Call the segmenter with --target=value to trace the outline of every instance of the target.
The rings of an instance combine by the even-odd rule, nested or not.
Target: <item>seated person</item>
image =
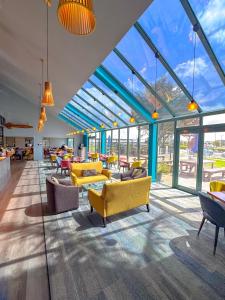
[[[121,172],[120,177],[121,181],[124,181],[136,179],[140,178],[145,177],[147,176],[147,172],[145,168],[140,167],[138,168],[131,168],[128,172],[122,173]]]

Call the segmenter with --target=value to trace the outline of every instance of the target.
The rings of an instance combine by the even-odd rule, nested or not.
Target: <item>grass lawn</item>
[[[213,160],[214,162],[214,168],[225,168],[225,159],[218,159],[209,157],[209,158],[206,159]],[[211,168],[211,164],[209,163],[207,163],[203,165],[207,168]]]

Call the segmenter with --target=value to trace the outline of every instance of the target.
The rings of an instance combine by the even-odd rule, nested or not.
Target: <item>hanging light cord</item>
[[[43,85],[44,71],[44,61],[42,57],[41,62],[41,90],[43,90],[44,86]]]
[[[47,10],[47,82],[48,80],[48,74],[49,76],[48,71],[48,58],[49,54],[48,43],[49,29],[49,15],[48,4],[46,4]]]
[[[157,54],[155,55],[156,61],[155,66],[156,64],[155,73],[155,112],[156,110],[156,106],[157,102],[156,98],[156,94],[157,90],[156,92],[157,88],[157,76],[158,78],[157,65],[158,61]]]
[[[194,94],[195,82],[195,68],[196,52],[196,37],[197,33],[195,31],[194,34],[194,48],[193,63],[193,71],[192,86],[192,100],[194,100],[193,98]]]

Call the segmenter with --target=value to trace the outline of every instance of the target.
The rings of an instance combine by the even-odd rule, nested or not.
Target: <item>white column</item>
[[[43,138],[42,134],[40,134],[37,132],[34,137],[34,160],[43,160]]]

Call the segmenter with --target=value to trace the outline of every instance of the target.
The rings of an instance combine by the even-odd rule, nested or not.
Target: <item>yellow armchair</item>
[[[225,191],[225,182],[219,181],[214,181],[210,182],[210,191],[213,192],[218,192]]]
[[[91,213],[93,210],[93,208],[100,214],[103,219],[104,227],[106,221],[106,217],[138,207],[142,205],[146,205],[149,212],[149,194],[151,183],[151,178],[150,176],[138,179],[112,183],[106,183],[103,188],[102,193],[97,192],[91,188],[88,192],[88,197],[91,207]]]
[[[131,166],[131,168],[141,168],[143,164],[143,162],[141,161],[134,161]]]

